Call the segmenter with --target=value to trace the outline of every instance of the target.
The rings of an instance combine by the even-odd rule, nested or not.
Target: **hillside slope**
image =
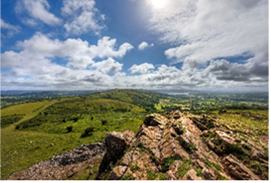
[[[167,98],[168,96],[164,94],[153,92],[140,90],[130,89],[114,89],[116,90],[112,90],[104,92],[88,95],[83,96],[82,98],[93,99],[100,99],[102,98],[107,99],[111,99],[118,100],[124,102],[130,103],[143,108],[147,110],[150,110],[155,109],[155,104],[158,104],[160,100],[160,99]]]
[[[17,106],[13,106],[3,109],[3,114],[8,116],[1,116],[1,125],[6,121],[8,125],[1,128],[1,179],[6,179],[13,173],[23,170],[34,164],[48,159],[53,156],[73,149],[84,144],[98,142],[104,140],[105,135],[111,131],[121,131],[130,130],[137,132],[139,127],[146,115],[145,110],[135,105],[115,100],[105,99],[95,99],[85,100],[79,97],[60,98],[59,99],[43,101],[41,106],[39,102],[17,105],[22,107],[19,109],[25,113],[22,120],[16,118],[19,111]],[[7,119],[4,122],[4,118],[13,117],[14,120]],[[7,109],[9,113],[6,113]]]
[[[167,113],[165,116],[158,114],[152,114],[147,116],[136,134],[131,131],[119,132],[112,132],[107,135],[105,139],[104,145],[95,146],[95,151],[99,151],[102,156],[101,163],[83,164],[89,173],[88,177],[95,175],[96,179],[111,180],[228,180],[268,180],[268,141],[259,140],[253,136],[250,132],[244,133],[238,132],[208,116],[195,116],[191,114],[185,116],[178,111]],[[81,156],[90,150],[84,151],[85,148],[81,148],[79,153],[75,151],[69,155],[62,154],[56,157],[66,157],[67,163],[62,164],[54,157],[50,160],[53,164],[48,163],[48,161],[35,165],[24,171],[13,174],[9,179],[72,179],[79,176],[82,171],[75,167],[87,161],[95,160],[97,153],[92,157],[93,152],[89,152],[87,156]],[[68,173],[56,178],[56,172],[60,173],[58,168],[70,167],[74,165],[73,169]],[[49,166],[55,166],[54,171],[50,171],[50,176],[46,170]],[[80,156],[79,161],[74,162],[70,160],[74,156]]]

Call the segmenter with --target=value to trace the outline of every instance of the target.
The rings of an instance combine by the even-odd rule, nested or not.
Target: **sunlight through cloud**
[[[161,9],[162,8],[166,5],[168,0],[149,0],[149,1],[153,8],[157,9]]]

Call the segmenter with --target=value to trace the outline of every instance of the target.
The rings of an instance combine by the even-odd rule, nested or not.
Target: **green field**
[[[40,102],[36,102],[20,104],[10,107],[5,108],[1,110],[1,116],[7,116],[16,114],[19,115],[26,115],[26,114],[38,109],[51,102],[49,101],[44,101]]]
[[[5,128],[1,129],[1,151],[2,157],[1,156],[2,165],[1,178],[4,179],[13,173],[27,168],[32,165],[41,161],[49,159],[54,155],[62,153],[82,145],[104,140],[105,135],[111,131],[121,131],[130,130],[137,132],[138,129],[146,115],[145,110],[137,106],[123,102],[107,99],[89,100],[85,100],[75,97],[68,100],[56,100],[25,104],[24,107],[32,107],[32,113],[30,109],[24,110],[17,106],[12,106],[5,109],[5,110],[10,111],[17,111],[9,108],[15,108],[25,112],[20,113],[25,115],[23,119]],[[89,126],[93,128],[91,135],[84,137],[81,136]],[[67,131],[67,126],[72,126],[72,131]],[[106,120],[105,124],[101,123]],[[13,114],[9,111],[9,115]]]
[[[210,96],[171,96],[150,92],[134,90],[114,90],[106,92],[76,97],[70,97],[32,102],[11,106],[1,110],[1,179],[6,179],[13,173],[23,170],[34,164],[48,159],[55,155],[71,150],[83,144],[89,144],[94,142],[103,141],[106,134],[112,131],[120,131],[131,130],[136,133],[147,114],[154,112],[162,113],[168,111],[179,109],[186,113],[190,112],[200,114],[207,112],[219,123],[238,132],[245,133],[250,133],[254,136],[254,140],[261,145],[260,141],[264,137],[268,136],[268,108],[263,107],[267,103],[263,103],[262,99],[255,100],[255,103],[249,100],[246,107],[252,109],[230,109],[235,107],[239,108],[245,105],[246,101],[241,101],[234,98],[229,101],[227,94],[224,100],[218,99],[216,95]],[[219,110],[228,106],[226,113],[219,114]],[[86,179],[84,171],[79,179]],[[262,108],[265,110],[253,109],[258,108]],[[240,98],[246,98],[241,95]]]

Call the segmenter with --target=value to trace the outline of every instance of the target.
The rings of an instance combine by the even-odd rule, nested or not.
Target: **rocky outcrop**
[[[147,116],[140,128],[137,134],[133,137],[129,135],[129,140],[124,140],[123,149],[123,156],[119,156],[117,163],[111,169],[102,179],[117,180],[175,180],[254,180],[265,179],[264,176],[258,175],[260,172],[248,168],[251,162],[245,164],[243,159],[247,158],[256,161],[261,161],[268,162],[268,156],[263,150],[258,148],[253,145],[244,142],[244,137],[224,127],[211,118],[206,116],[198,117],[190,115],[185,118],[179,110],[171,113],[167,114],[167,118],[158,114],[152,114]],[[106,155],[104,156],[103,164],[110,164]],[[111,152],[113,148],[106,148]],[[100,169],[102,173],[105,170]]]
[[[99,180],[253,180],[268,179],[268,143],[257,142],[250,134],[239,133],[218,122],[209,116],[204,115],[200,117],[191,114],[185,115],[178,111],[167,113],[167,118],[159,114],[151,114],[146,117],[136,134],[130,131],[120,132],[112,132],[107,135],[104,143],[98,143],[89,145],[85,145],[66,153],[55,156],[49,160],[45,161],[33,166],[26,170],[13,174],[9,179],[66,179],[73,176],[75,173],[84,167],[91,167],[94,161],[99,161],[99,168],[95,177]]]
[[[232,155],[229,155],[222,160],[226,171],[227,171],[229,175],[233,177],[234,179],[239,180],[259,180],[260,178],[256,175],[248,168],[244,165],[242,164],[244,163],[239,162],[237,158]]]
[[[53,157],[49,160],[41,162],[32,166],[25,170],[18,172],[14,174],[9,177],[10,180],[61,180],[70,178],[74,175],[79,171],[85,168],[91,169],[94,163],[100,162],[105,152],[105,147],[104,143],[96,143],[87,145],[83,145],[77,148],[62,154],[57,155]]]
[[[111,165],[115,165],[120,158],[124,155],[124,151],[130,146],[133,141],[134,135],[134,133],[130,131],[127,131],[123,132],[112,132],[106,135],[105,141],[106,151],[106,152],[102,161],[99,169],[99,173],[97,174],[96,179],[103,179],[103,174],[111,170]],[[113,177],[118,177],[116,173]],[[118,172],[117,170],[114,172]],[[123,170],[118,170],[121,171]]]

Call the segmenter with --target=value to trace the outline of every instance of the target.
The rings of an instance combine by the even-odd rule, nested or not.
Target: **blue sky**
[[[112,1],[101,0],[2,0],[1,8],[1,90],[21,89],[54,90],[87,90],[120,88],[184,90],[243,91],[268,91],[268,0],[238,0],[233,1],[223,0],[116,0]]]

